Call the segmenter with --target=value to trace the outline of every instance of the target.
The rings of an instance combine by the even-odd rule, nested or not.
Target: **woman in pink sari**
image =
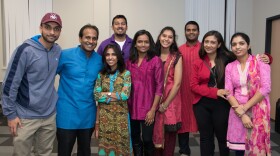
[[[175,39],[176,35],[175,30],[171,27],[166,27],[161,30],[156,43],[156,47],[158,54],[162,61],[164,68],[164,89],[159,108],[156,114],[154,130],[153,137],[153,141],[155,145],[156,149],[155,156],[170,156],[174,155],[175,146],[176,142],[176,136],[177,132],[181,127],[181,99],[180,88],[182,77],[182,58],[180,53]]]
[[[271,156],[270,139],[270,107],[269,94],[271,90],[270,68],[269,65],[259,61],[258,55],[256,56],[251,55],[250,40],[246,34],[242,33],[237,33],[232,36],[231,43],[232,51],[237,56],[237,60],[227,65],[225,75],[225,89],[229,90],[230,94],[227,98],[232,107],[229,117],[227,139],[227,144],[229,148],[236,151],[236,156],[242,155],[255,156]]]

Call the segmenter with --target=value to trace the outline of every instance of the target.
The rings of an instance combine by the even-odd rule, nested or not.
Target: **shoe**
[[[115,152],[114,151],[110,151],[109,156],[115,156]]]
[[[142,144],[133,144],[133,148],[134,156],[143,156],[143,149]]]
[[[106,156],[106,153],[104,149],[100,149],[98,153],[99,156]]]

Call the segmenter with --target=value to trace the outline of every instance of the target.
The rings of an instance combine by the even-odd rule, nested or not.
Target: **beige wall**
[[[253,27],[252,36],[253,40],[252,45],[254,51],[257,51],[264,52],[265,48],[265,36],[266,22],[266,18],[268,18],[276,15],[280,15],[280,9],[279,11],[280,1],[278,0],[269,0],[265,1],[261,0],[254,0],[253,7]]]
[[[81,27],[86,24],[91,23],[92,25],[93,21],[93,1],[91,0],[84,0],[80,1],[74,0],[53,0],[53,12],[57,13],[61,16],[62,20],[62,24],[63,26],[60,38],[59,38],[58,42],[61,46],[63,49],[73,47],[78,45],[79,43],[78,33]]]
[[[237,0],[236,22],[236,29],[237,31],[241,31],[249,34],[250,36],[253,53],[263,53],[265,49],[265,36],[266,22],[266,18],[268,18],[280,14],[279,5],[280,7],[280,1],[278,0],[266,0],[268,1],[260,0]]]
[[[128,21],[128,34],[132,39],[136,31],[141,29],[145,29],[149,31],[152,35],[156,43],[157,37],[161,29],[166,26],[171,26],[175,29],[178,36],[178,40],[177,41],[179,45],[183,44],[185,41],[184,32],[185,18],[184,14],[186,13],[184,8],[185,4],[185,0],[176,0],[176,2],[168,0],[152,0],[154,1],[148,0],[135,1],[127,0],[111,0],[111,19],[117,14],[123,14],[127,17]],[[119,2],[122,1],[122,3]]]
[[[236,31],[241,32],[243,32],[247,34],[251,37],[252,36],[252,32],[253,12],[253,0],[237,0],[236,3],[236,9],[237,7],[236,16]]]
[[[78,45],[78,32],[81,27],[85,24],[90,23],[95,25],[100,29],[99,44],[113,33],[111,29],[111,21],[114,16],[118,14],[123,14],[127,17],[128,23],[128,29],[127,34],[132,38],[136,31],[142,29],[146,29],[151,32],[155,40],[157,36],[161,29],[165,26],[173,26],[177,32],[178,38],[178,44],[181,44],[185,42],[184,33],[184,26],[185,22],[184,11],[184,0],[178,0],[175,6],[172,1],[168,0],[160,0],[156,1],[144,0],[140,1],[122,0],[85,0],[81,1],[71,0],[60,0],[58,1],[53,1],[53,11],[61,15],[63,23],[63,27],[60,39],[59,38],[58,43],[64,48],[69,48]],[[64,6],[67,2],[67,7]]]
[[[3,46],[3,35],[2,28],[3,24],[2,15],[2,2],[0,2],[0,82],[2,82],[5,69],[4,71],[3,66],[3,49],[4,51]]]

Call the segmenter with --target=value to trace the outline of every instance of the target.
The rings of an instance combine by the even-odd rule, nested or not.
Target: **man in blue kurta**
[[[57,71],[60,77],[58,92],[59,97],[57,105],[57,129],[58,151],[58,156],[70,156],[76,140],[77,138],[78,150],[78,155],[89,156],[91,155],[90,144],[96,118],[96,106],[93,95],[93,90],[95,85],[95,81],[99,72],[103,66],[101,56],[97,53],[94,50],[97,44],[99,32],[97,27],[89,24],[84,26],[80,29],[79,36],[80,46],[68,49],[62,51]]]

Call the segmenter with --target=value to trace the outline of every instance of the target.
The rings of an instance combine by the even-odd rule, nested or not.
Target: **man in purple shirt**
[[[122,52],[123,57],[126,63],[129,57],[129,53],[132,42],[132,39],[126,34],[127,28],[127,20],[125,16],[123,15],[117,15],[113,18],[112,23],[112,29],[114,32],[114,34],[109,38],[103,41],[100,45],[97,51],[100,55],[102,55],[104,48],[109,44],[114,44],[118,45],[118,46]]]

